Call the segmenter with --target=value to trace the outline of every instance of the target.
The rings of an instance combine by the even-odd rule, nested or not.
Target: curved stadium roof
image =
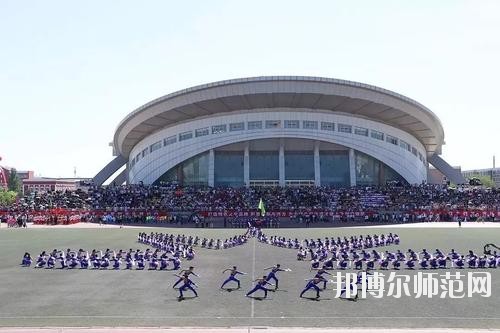
[[[326,78],[295,76],[270,76],[227,80],[201,85],[175,92],[156,99],[138,108],[124,118],[119,124],[114,135],[114,147],[119,154],[126,157],[137,143],[154,132],[177,123],[212,114],[243,110],[266,109],[272,112],[274,108],[301,108],[347,114],[380,122],[402,129],[417,138],[426,148],[428,156],[441,153],[441,147],[444,142],[444,134],[441,122],[435,114],[423,105],[407,97],[385,89],[357,82]]]

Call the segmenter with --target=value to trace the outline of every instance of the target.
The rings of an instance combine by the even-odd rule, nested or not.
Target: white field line
[[[260,319],[377,319],[383,320],[390,319],[419,319],[442,320],[500,320],[500,317],[469,317],[447,316],[356,316],[277,316],[259,316],[255,317],[241,316],[164,316],[160,315],[156,316],[152,316],[116,315],[62,315],[40,316],[0,316],[0,320],[3,319],[57,319],[70,318],[101,319],[113,318],[124,319],[253,319],[251,318]]]

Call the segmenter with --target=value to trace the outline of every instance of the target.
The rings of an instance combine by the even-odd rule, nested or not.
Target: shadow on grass
[[[267,298],[262,296],[246,296],[246,297],[259,301],[267,301],[272,300],[271,298]]]

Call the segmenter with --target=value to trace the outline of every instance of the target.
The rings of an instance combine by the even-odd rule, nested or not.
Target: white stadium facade
[[[175,181],[182,185],[205,186],[334,186],[381,185],[393,180],[416,184],[426,183],[429,165],[433,165],[453,182],[458,184],[464,182],[462,175],[439,156],[444,140],[442,123],[434,113],[416,101],[396,93],[375,86],[349,81],[317,77],[274,76],[228,80],[193,87],[155,99],[132,112],[121,121],[114,134],[113,146],[116,157],[93,178],[98,185],[110,180],[118,184],[154,184]],[[117,177],[110,179],[120,168],[124,169]]]

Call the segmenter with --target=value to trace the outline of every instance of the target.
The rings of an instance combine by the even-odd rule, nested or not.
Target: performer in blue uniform
[[[26,252],[23,257],[21,265],[25,267],[29,267],[32,263],[32,260],[31,255],[27,252]]]
[[[320,283],[320,282],[324,282],[326,287],[326,281],[324,278],[320,277],[315,277],[315,278],[307,280],[305,281],[308,281],[305,287],[300,294],[301,299],[302,298],[304,293],[311,289],[314,289],[316,292],[316,298],[317,300],[320,296],[320,288],[316,285]]]
[[[223,283],[220,288],[223,289],[224,285],[226,285],[228,282],[233,281],[237,282],[238,286],[238,290],[241,287],[240,282],[240,280],[236,279],[235,275],[236,276],[238,274],[242,275],[246,275],[248,273],[240,272],[237,270],[237,266],[233,266],[233,268],[231,269],[226,269],[222,272],[223,274],[227,271],[230,271],[230,275]]]
[[[284,269],[280,268],[280,264],[277,264],[277,265],[263,269],[266,270],[271,270],[268,274],[266,278],[266,281],[270,281],[272,278],[275,282],[275,290],[277,290],[279,281],[276,276],[276,273],[282,271],[290,271],[292,270],[288,268]]]
[[[184,277],[189,277],[191,274],[197,277],[200,277],[195,273],[194,272],[194,268],[195,267],[191,266],[187,270],[185,269],[180,271],[179,275],[175,274],[175,276],[179,276],[179,280],[173,285],[174,290],[178,284],[182,282]]]
[[[183,284],[179,289],[179,294],[180,292],[179,298],[178,296],[179,301],[184,299],[184,294],[182,293],[188,289],[192,291],[194,293],[195,297],[198,297],[196,290],[192,287],[197,285],[185,275],[184,276],[176,275],[177,276],[180,278],[183,283]]]
[[[268,282],[265,275],[262,278],[254,280],[253,282],[257,282],[254,288],[247,293],[246,296],[248,297],[252,294],[258,290],[260,290],[264,291],[264,298],[268,297],[267,296],[267,292],[269,291],[273,291],[274,293],[274,290],[266,288],[265,286],[268,284],[272,286],[274,286],[274,285]]]
[[[314,275],[314,278],[318,278],[322,280],[324,284],[323,285],[323,289],[326,289],[327,280],[323,277],[323,274],[326,274],[331,276],[331,274],[324,269],[324,268],[317,270],[315,277]]]

